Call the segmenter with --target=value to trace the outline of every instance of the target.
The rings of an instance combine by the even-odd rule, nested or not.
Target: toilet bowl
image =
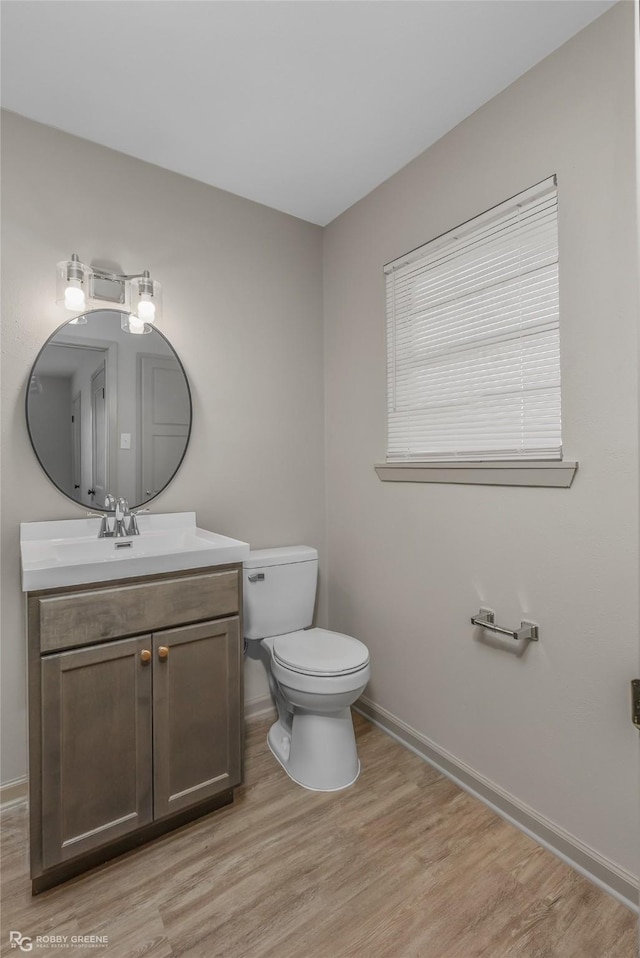
[[[354,783],[359,774],[360,768],[350,708],[364,690],[371,674],[368,650],[364,644],[351,636],[318,628],[311,628],[317,579],[318,558],[315,548],[297,547],[253,551],[244,564],[244,596],[245,636],[248,641],[259,641],[266,654],[270,685],[279,717],[268,733],[268,747],[292,780],[305,788],[320,791],[340,790]]]

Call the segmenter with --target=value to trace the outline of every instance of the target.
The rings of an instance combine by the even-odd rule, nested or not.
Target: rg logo
[[[31,951],[33,947],[32,938],[23,935],[18,931],[9,931],[9,939],[12,950],[18,947],[23,951],[27,952]]]

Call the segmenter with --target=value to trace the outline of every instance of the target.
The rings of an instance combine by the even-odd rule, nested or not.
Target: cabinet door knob
[[[160,646],[158,650],[158,657],[161,661],[165,661],[168,657],[169,652],[169,648],[165,646]]]
[[[143,664],[147,663],[152,659],[152,654],[150,650],[145,649],[140,652],[140,659]]]

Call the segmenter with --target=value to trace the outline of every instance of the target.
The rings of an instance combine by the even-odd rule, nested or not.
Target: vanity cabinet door
[[[241,780],[241,646],[238,617],[233,617],[153,634],[154,673],[154,818],[162,818],[237,786]]]
[[[152,686],[151,635],[46,656],[41,659],[42,700],[42,831],[44,868],[59,864],[136,830],[152,821]]]

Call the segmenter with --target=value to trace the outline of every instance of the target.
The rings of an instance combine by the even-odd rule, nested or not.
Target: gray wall
[[[254,548],[293,543],[316,545],[323,556],[324,514],[321,228],[5,112],[2,117],[3,337],[2,392],[2,783],[13,781],[26,774],[25,659],[23,599],[20,589],[19,522],[82,516],[85,512],[65,499],[43,475],[30,447],[24,419],[24,393],[31,364],[48,335],[68,317],[55,304],[55,264],[76,252],[85,260],[117,261],[125,273],[147,269],[163,284],[164,316],[161,326],[183,361],[193,391],[194,419],[192,439],[184,463],[172,485],[152,504],[155,512],[195,510],[201,527],[249,541]],[[260,662],[248,662],[246,692],[248,702],[269,694]]]
[[[324,250],[327,476],[330,627],[358,636],[370,646],[374,674],[366,695],[463,765],[618,867],[638,874],[638,738],[630,723],[628,683],[638,668],[638,420],[637,267],[634,228],[633,6],[622,2],[326,228]],[[559,175],[559,214],[563,438],[566,458],[580,460],[578,475],[571,490],[420,484],[381,483],[372,469],[385,455],[386,386],[383,264],[554,173]],[[498,622],[513,626],[528,617],[539,623],[541,640],[520,657],[476,640],[468,619],[482,604],[496,609]]]

